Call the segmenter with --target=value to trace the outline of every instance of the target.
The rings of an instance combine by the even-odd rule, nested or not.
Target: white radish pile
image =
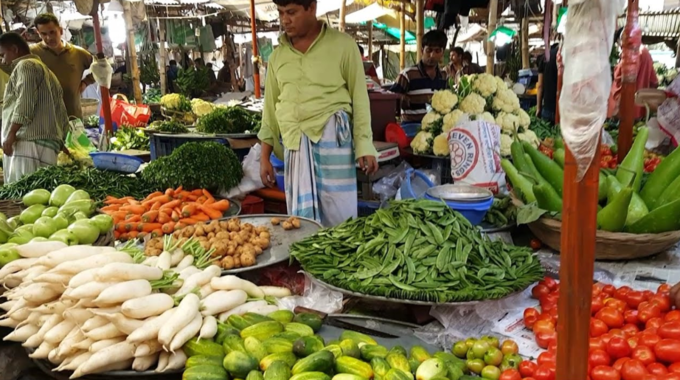
[[[192,338],[209,339],[216,335],[218,323],[230,315],[251,312],[266,314],[279,309],[263,298],[288,296],[291,292],[284,288],[260,287],[234,276],[222,276],[220,267],[210,264],[209,253],[189,243],[180,248],[171,247],[155,260],[140,258],[139,253],[128,244],[120,250],[108,247],[68,246],[53,242],[24,244],[20,253],[23,258],[12,262],[0,269],[0,281],[8,290],[5,294],[7,301],[0,305],[0,309],[6,312],[0,319],[0,326],[15,328],[4,340],[22,342],[24,347],[35,349],[30,358],[48,360],[56,366],[55,371],[73,371],[71,378],[121,369],[164,372],[183,368],[187,359],[181,347]]]

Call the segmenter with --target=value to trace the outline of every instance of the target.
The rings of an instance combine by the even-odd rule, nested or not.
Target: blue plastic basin
[[[445,201],[446,204],[452,209],[460,213],[474,225],[479,225],[483,220],[485,215],[491,207],[493,203],[493,197],[486,200],[477,202],[465,202]],[[425,194],[425,199],[434,200],[441,200]]]
[[[92,152],[90,155],[96,169],[114,171],[124,173],[135,173],[144,161],[137,157],[118,153],[106,152]]]

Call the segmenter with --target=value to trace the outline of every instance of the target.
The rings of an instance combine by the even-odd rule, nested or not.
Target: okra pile
[[[393,298],[431,302],[459,302],[500,298],[522,289],[543,278],[543,270],[539,261],[529,248],[512,246],[499,241],[492,241],[469,223],[467,219],[442,202],[422,200],[392,201],[388,208],[378,210],[371,216],[349,220],[336,227],[323,230],[291,246],[291,255],[300,262],[304,270],[316,278],[334,286],[364,294]]]

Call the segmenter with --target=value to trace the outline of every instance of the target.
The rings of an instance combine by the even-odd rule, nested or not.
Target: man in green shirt
[[[316,0],[273,0],[278,8],[281,24],[285,32],[279,39],[280,44],[269,57],[262,126],[258,136],[262,142],[261,167],[261,179],[266,186],[275,187],[275,175],[269,159],[272,152],[284,157],[285,192],[289,214],[306,217],[320,221],[325,226],[332,226],[357,215],[356,165],[369,175],[377,171],[376,150],[373,145],[370,117],[370,107],[362,60],[354,40],[348,35],[331,28],[316,19]],[[279,141],[282,137],[285,155]]]

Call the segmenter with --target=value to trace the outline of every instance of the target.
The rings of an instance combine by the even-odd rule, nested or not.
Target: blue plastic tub
[[[445,201],[446,204],[452,209],[460,213],[474,225],[479,225],[490,208],[493,202],[493,197],[486,200],[478,202],[465,202]],[[434,200],[441,200],[438,199],[425,194],[425,199]]]
[[[218,138],[210,136],[206,136],[185,134],[176,135],[166,134],[152,134],[150,137],[150,149],[151,161],[161,157],[170,155],[175,149],[184,144],[190,142],[202,142],[213,141],[229,146],[228,140],[222,138]]]
[[[284,169],[285,165],[283,161],[280,160],[272,153],[270,157],[270,161],[274,169]]]
[[[402,122],[401,127],[404,131],[407,137],[412,138],[414,138],[421,126],[421,123],[403,123]]]
[[[406,176],[401,186],[400,191],[401,199],[419,199],[423,198],[427,190],[435,185],[425,174],[417,170],[411,169],[406,170]]]
[[[276,177],[276,182],[277,186],[280,191],[285,192],[285,188],[284,175],[280,174],[282,175],[277,174],[275,177]]]
[[[270,161],[275,171],[275,174],[277,186],[280,191],[285,192],[284,171],[285,166],[284,162],[280,160],[272,153],[270,157]]]
[[[114,171],[124,173],[135,173],[144,161],[137,157],[118,153],[104,152],[92,152],[90,155],[93,161],[95,168],[102,170]]]

